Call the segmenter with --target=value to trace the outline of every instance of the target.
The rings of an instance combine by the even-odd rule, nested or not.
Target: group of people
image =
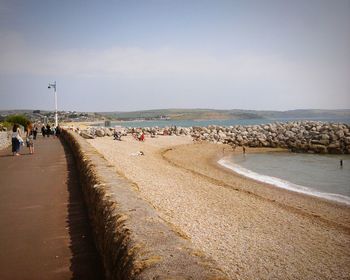
[[[24,145],[24,139],[23,141],[21,130],[19,125],[18,124],[14,124],[12,131],[12,152],[14,156],[19,156],[21,145]],[[25,139],[26,144],[29,149],[30,154],[34,154],[34,139],[36,139],[37,133],[37,129],[34,129],[33,124],[29,122],[25,128]]]
[[[30,154],[34,154],[34,140],[36,140],[38,132],[38,126],[34,125],[30,122],[29,122],[24,129],[25,143],[22,137],[22,133],[19,125],[18,124],[14,124],[12,131],[12,152],[14,156],[19,156],[20,154],[20,149],[22,145],[26,145],[28,147],[29,151]],[[49,137],[51,135],[56,136],[58,137],[60,133],[60,129],[58,125],[57,127],[52,129],[49,124],[45,125],[47,126],[43,125],[41,129],[42,135],[45,139],[45,136]]]
[[[133,136],[136,140],[141,141],[145,141],[145,136],[144,132],[139,132],[141,133],[134,133]]]
[[[145,141],[145,135],[143,131],[136,130],[135,128],[132,128],[132,134],[133,138],[139,141]]]
[[[58,137],[60,133],[60,129],[59,125],[56,127],[52,126],[52,127],[48,124],[45,126],[44,124],[41,128],[41,132],[43,137],[48,136],[46,137],[50,137],[51,134],[54,138],[56,136]]]

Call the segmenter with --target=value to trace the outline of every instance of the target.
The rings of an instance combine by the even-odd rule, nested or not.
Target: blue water
[[[275,185],[279,187],[295,191],[309,194],[350,204],[350,155],[330,155],[283,153],[279,152],[272,152],[270,153],[238,155],[220,162],[224,166],[240,174],[256,180]],[[339,166],[341,158],[343,161],[343,167]]]
[[[315,121],[334,122],[338,123],[338,122],[350,124],[350,118],[342,119],[314,118],[307,118],[309,119],[301,118],[298,119],[294,118],[284,118],[282,119],[247,119],[239,120],[235,119],[223,120],[165,120],[143,121],[134,121],[112,122],[111,125],[113,126],[120,125],[126,127],[152,127],[156,126],[161,127],[169,127],[173,126],[184,127],[188,127],[197,126],[206,127],[210,125],[228,126],[243,125],[257,125],[270,123],[275,122],[284,122],[295,121],[310,120]],[[103,123],[99,124],[100,126],[104,125]]]

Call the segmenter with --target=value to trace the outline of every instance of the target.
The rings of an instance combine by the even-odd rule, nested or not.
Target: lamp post
[[[57,108],[57,90],[56,81],[53,82],[55,83],[49,83],[48,87],[49,89],[52,88],[54,89],[55,105],[55,127],[59,126],[58,125],[58,121]]]

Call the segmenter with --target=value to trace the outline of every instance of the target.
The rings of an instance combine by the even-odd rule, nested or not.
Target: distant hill
[[[161,119],[184,120],[194,120],[217,119],[249,119],[260,118],[260,116],[254,113],[241,111],[242,112],[234,112],[230,110],[199,109],[163,109],[159,110],[148,110],[144,111],[122,112],[100,112],[99,114],[115,119],[123,120],[140,119]]]
[[[96,113],[86,112],[74,112],[75,115],[84,114],[88,114],[90,119],[100,120],[104,118],[112,120],[157,120],[161,119],[182,120],[213,120],[238,119],[236,120],[249,119],[309,119],[350,119],[350,109],[336,110],[309,109],[282,111],[245,110],[236,109],[228,110],[204,109],[158,109],[156,110],[149,110],[126,112],[100,112]],[[52,111],[38,110],[0,110],[0,122],[6,115],[15,114],[22,114],[33,118],[39,115],[48,115],[53,113]],[[60,111],[60,117],[72,118],[72,112]]]
[[[184,120],[197,120],[220,119],[222,120],[227,119],[271,119],[292,118],[296,119],[301,118],[326,118],[331,119],[350,118],[350,109],[338,110],[307,109],[300,110],[278,111],[267,111],[245,110],[241,110],[237,109],[229,110],[201,109],[162,109],[158,110],[151,110],[127,112],[99,112],[99,114],[112,119],[125,120],[146,119],[161,119]]]

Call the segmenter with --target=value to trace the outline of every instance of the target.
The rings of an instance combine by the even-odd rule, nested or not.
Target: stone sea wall
[[[0,150],[10,145],[11,143],[11,138],[8,136],[8,132],[6,131],[0,131]]]
[[[213,260],[206,258],[201,252],[194,249],[190,241],[185,238],[159,217],[156,211],[145,201],[141,198],[134,184],[116,173],[113,167],[85,140],[76,133],[68,130],[62,130],[63,139],[69,144],[74,155],[79,172],[84,196],[87,206],[97,248],[102,258],[107,279],[227,279],[223,272],[217,267]]]
[[[245,126],[239,125],[226,127],[213,125],[206,127],[192,127],[186,128],[173,126],[168,128],[148,127],[136,129],[130,128],[121,129],[122,136],[131,133],[138,133],[143,132],[147,135],[153,137],[160,135],[191,135],[194,141],[207,141],[217,143],[229,144],[233,146],[262,147],[276,147],[287,148],[294,152],[346,154],[350,154],[350,128],[348,124],[310,121],[296,121],[298,122],[278,123],[274,123],[262,125],[251,125]],[[89,128],[88,130],[80,132],[84,138],[90,138],[106,136],[112,136],[113,133],[111,128]]]

